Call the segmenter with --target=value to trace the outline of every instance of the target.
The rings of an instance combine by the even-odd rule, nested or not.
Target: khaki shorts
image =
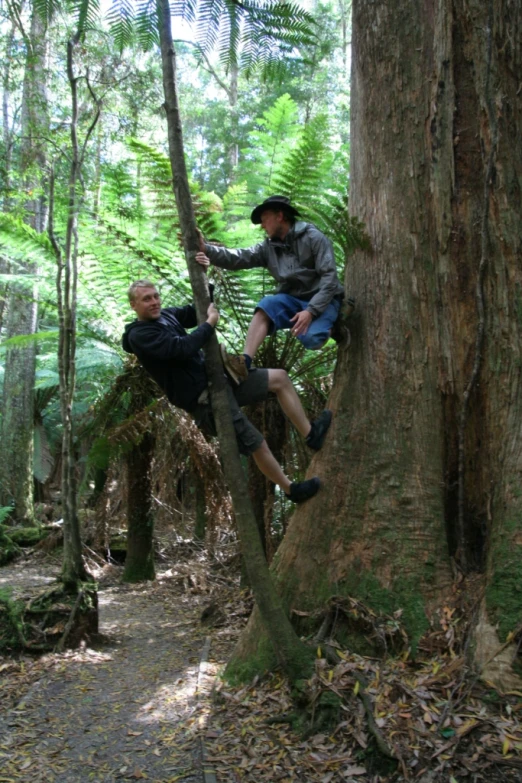
[[[260,447],[264,439],[263,435],[255,428],[241,410],[241,406],[250,405],[265,400],[268,395],[268,369],[256,368],[249,371],[248,378],[238,386],[233,387],[227,382],[227,391],[238,447],[241,454],[249,456]],[[206,436],[217,436],[215,423],[211,408],[208,389],[199,396],[197,408],[191,413],[195,422]]]

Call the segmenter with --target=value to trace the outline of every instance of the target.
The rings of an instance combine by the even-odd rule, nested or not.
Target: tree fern
[[[243,151],[245,160],[240,166],[238,174],[240,178],[244,176],[247,182],[251,196],[255,199],[274,192],[273,187],[273,176],[283,164],[292,147],[303,132],[298,117],[298,107],[288,94],[284,94],[277,99],[273,106],[266,110],[261,118],[257,119],[258,130],[251,132],[249,136],[249,148]]]
[[[110,26],[112,35],[115,43],[120,52],[121,52],[133,42],[136,24],[136,11],[132,0],[114,0],[107,14],[107,20]]]
[[[295,47],[312,43],[315,39],[313,17],[296,4],[281,2],[277,0],[248,0],[242,3],[235,0],[174,0],[171,4],[171,15],[194,25],[197,41],[206,55],[216,47],[222,62],[226,68],[240,61],[248,75],[259,69],[266,79],[284,66],[283,57],[289,54]],[[120,49],[130,45],[136,31],[143,47],[148,50],[157,39],[158,22],[156,2],[145,0],[134,5],[131,0],[113,0],[108,16],[111,32]],[[99,10],[97,0],[79,0],[77,11],[80,29],[85,31]]]
[[[97,23],[99,18],[100,8],[99,0],[71,0],[70,5],[76,22],[75,27],[77,31],[77,40],[82,41],[87,31],[95,29]]]
[[[54,257],[50,241],[45,234],[39,233],[23,222],[5,213],[0,213],[0,252],[11,261],[23,260],[33,262],[37,264],[46,261],[53,261]]]
[[[271,186],[273,190],[289,197],[299,210],[303,210],[309,200],[313,200],[321,189],[321,184],[330,165],[332,156],[330,152],[328,118],[324,115],[318,115],[305,125],[301,136],[272,177]]]

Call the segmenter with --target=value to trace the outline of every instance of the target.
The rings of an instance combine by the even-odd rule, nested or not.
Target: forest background
[[[75,362],[77,380],[72,407],[76,456],[85,489],[97,470],[105,475],[111,458],[109,442],[97,425],[108,427],[105,400],[111,399],[110,426],[124,421],[131,405],[121,385],[117,406],[110,392],[126,361],[119,344],[124,322],[131,319],[125,292],[131,280],[147,276],[158,282],[164,304],[188,302],[192,297],[178,230],[167,151],[160,59],[126,23],[124,8],[119,18],[109,11],[104,25],[94,13],[75,59],[78,77],[77,135],[86,139],[82,164],[77,236],[78,279],[77,294],[78,351]],[[48,21],[38,5],[20,7],[3,6],[3,104],[2,233],[0,331],[2,338],[2,416],[1,505],[10,519],[29,526],[34,523],[33,479],[38,499],[47,501],[45,486],[60,470],[61,429],[59,395],[59,305],[56,292],[56,258],[48,239],[50,206],[54,232],[60,237],[66,233],[69,194],[66,186],[70,156],[71,101],[66,46],[77,24],[74,9],[50,8]],[[349,146],[348,119],[348,3],[313,4],[314,34],[302,35],[300,46],[288,45],[285,63],[265,60],[241,70],[238,62],[222,62],[208,42],[208,27],[188,24],[173,7],[185,149],[199,225],[210,239],[238,247],[260,240],[249,219],[252,206],[274,191],[287,194],[334,240],[341,270],[349,234],[344,219],[346,214]],[[229,277],[217,275],[217,301],[224,314],[219,329],[230,350],[238,350],[256,298],[271,285],[261,273]],[[271,345],[271,366],[288,366],[313,409],[327,392],[333,359],[332,349],[310,360],[292,345]],[[295,473],[304,467],[289,455]]]
[[[250,490],[268,556],[275,580],[298,631],[323,634],[368,657],[398,644],[407,656],[421,650],[446,649],[446,696],[442,725],[459,736],[455,702],[465,700],[480,676],[518,698],[522,633],[520,591],[522,482],[520,347],[522,127],[520,1],[427,4],[359,2],[354,2],[351,88],[348,96],[349,36],[347,4],[312,4],[315,22],[296,7],[271,39],[252,23],[240,58],[231,55],[227,38],[238,40],[233,24],[221,39],[212,9],[243,8],[240,3],[205,3],[201,27],[174,26],[183,126],[196,218],[208,238],[237,246],[257,239],[247,218],[253,205],[272,192],[288,195],[333,241],[347,293],[358,296],[350,345],[308,356],[289,340],[268,341],[259,362],[289,369],[311,414],[328,403],[335,413],[327,443],[312,465],[330,487],[296,513],[289,528],[285,500],[249,472]],[[74,518],[79,480],[83,530],[106,547],[106,522],[118,510],[131,521],[140,497],[150,553],[153,521],[178,515],[180,498],[190,495],[191,534],[214,546],[218,537],[234,540],[230,509],[216,455],[183,417],[153,399],[156,393],[136,366],[125,362],[117,344],[129,311],[124,292],[131,279],[148,275],[160,281],[164,303],[191,297],[180,246],[167,149],[158,54],[147,48],[150,25],[131,26],[125,3],[112,15],[110,36],[90,4],[81,4],[71,15],[60,6],[19,7],[3,6],[3,147],[1,241],[3,398],[0,467],[3,520],[29,529],[44,514]],[[271,284],[262,275],[214,275],[225,343],[237,350],[256,299]],[[292,476],[305,475],[309,457],[268,404],[257,414],[271,446]],[[235,655],[243,674],[273,668],[276,662],[255,609]],[[128,567],[127,578],[152,577],[152,556],[141,571]],[[503,756],[508,756],[515,740],[499,735]],[[475,663],[475,679],[467,685],[464,661]],[[189,2],[172,5],[190,18],[196,5]],[[3,552],[17,543],[4,525]],[[429,740],[437,710],[422,728]],[[68,548],[80,558],[80,537]],[[462,674],[454,687],[455,660]],[[54,494],[62,471],[62,493]],[[209,54],[215,42],[221,57]]]

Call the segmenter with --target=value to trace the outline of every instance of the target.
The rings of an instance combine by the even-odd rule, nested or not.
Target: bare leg
[[[311,425],[302,406],[300,399],[286,371],[282,370],[268,369],[268,375],[269,379],[268,384],[268,389],[276,394],[280,405],[285,414],[300,433],[305,437],[310,433]]]
[[[271,321],[263,310],[257,310],[254,315],[248,329],[245,343],[244,352],[253,359],[259,347],[267,335],[268,333]]]
[[[262,445],[251,454],[258,468],[269,480],[280,486],[285,493],[289,492],[291,483],[284,473],[281,467],[270,450],[265,440],[263,440]]]

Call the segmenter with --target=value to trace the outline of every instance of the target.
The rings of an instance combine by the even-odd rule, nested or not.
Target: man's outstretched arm
[[[266,250],[265,242],[259,243],[249,248],[237,249],[230,249],[209,244],[204,241],[203,235],[199,231],[200,246],[200,250],[196,257],[196,261],[203,266],[208,267],[209,263],[218,267],[233,270],[245,269],[266,266],[268,261]],[[206,261],[202,258],[206,256]]]
[[[140,328],[132,331],[128,339],[133,352],[139,357],[143,355],[162,360],[173,359],[184,360],[194,357],[210,338],[219,319],[219,312],[212,303],[207,310],[207,320],[190,334],[186,335],[177,335],[153,322],[148,323]]]

